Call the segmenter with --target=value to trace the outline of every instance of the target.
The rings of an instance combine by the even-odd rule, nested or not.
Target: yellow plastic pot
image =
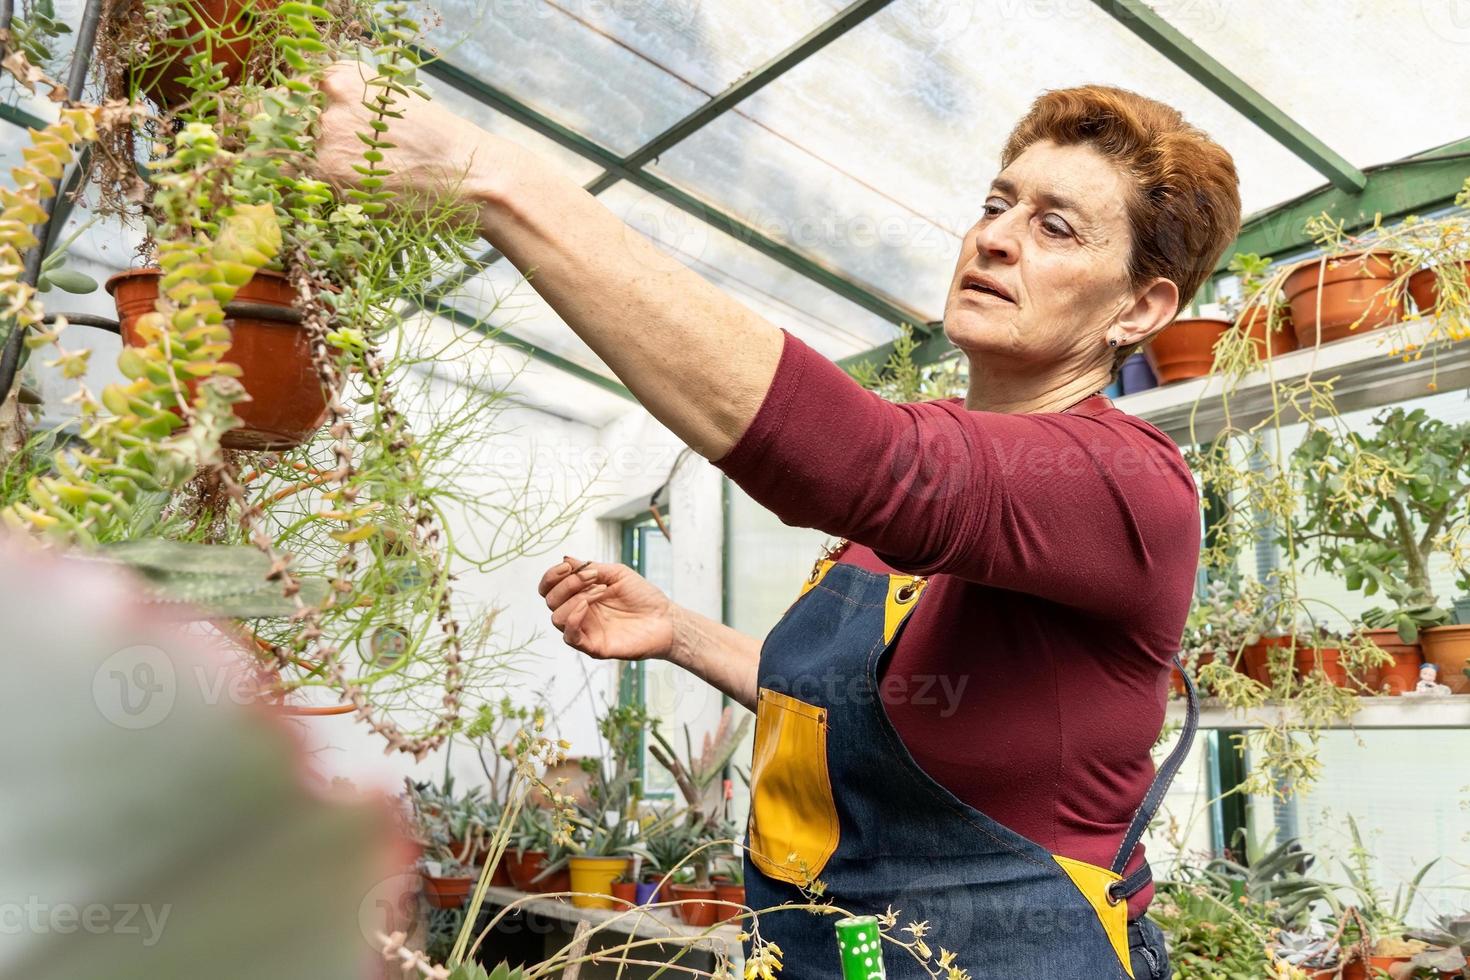
[[[572,903],[575,907],[611,909],[615,904],[611,896],[611,884],[614,878],[624,874],[629,870],[629,860],[625,857],[584,857],[572,856],[570,860]]]

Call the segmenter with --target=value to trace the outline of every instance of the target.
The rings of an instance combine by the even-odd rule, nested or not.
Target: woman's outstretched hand
[[[537,589],[552,611],[552,620],[568,645],[596,659],[636,660],[666,658],[674,643],[674,615],[676,607],[663,592],[627,566],[620,563],[583,562],[570,557],[545,572]]]
[[[475,195],[480,189],[479,178],[490,136],[477,126],[430,101],[414,96],[395,96],[392,109],[401,116],[383,120],[389,125],[386,132],[374,134],[371,124],[376,115],[363,103],[371,103],[380,90],[367,86],[373,68],[357,61],[342,61],[328,68],[320,84],[326,98],[316,149],[317,177],[339,189],[360,187],[366,146],[358,136],[363,133],[394,145],[383,151],[382,169],[389,171],[382,187],[396,196],[395,206],[422,211],[436,205],[465,203],[465,220],[473,220]]]

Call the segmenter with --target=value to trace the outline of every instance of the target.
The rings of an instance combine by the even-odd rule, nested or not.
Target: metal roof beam
[[[1361,191],[1367,182],[1364,174],[1286,114],[1277,106],[1172,26],[1141,0],[1094,0],[1095,4],[1221,99],[1248,118],[1274,139],[1319,172],[1337,188],[1351,192]]]
[[[910,324],[918,333],[928,332],[926,318],[894,299],[855,282],[826,264],[773,239],[730,214],[643,170],[642,166],[773,81],[892,2],[888,0],[859,0],[757,69],[624,158],[554,120],[506,92],[453,65],[425,54],[424,71],[602,167],[604,172],[585,187],[593,195],[623,179],[720,230],[744,244],[890,322]],[[470,265],[470,275],[503,257],[493,248],[477,257]]]

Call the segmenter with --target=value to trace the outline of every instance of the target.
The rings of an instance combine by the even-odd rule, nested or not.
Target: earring
[[[1109,339],[1109,346],[1115,349],[1118,345],[1118,341],[1115,339]]]

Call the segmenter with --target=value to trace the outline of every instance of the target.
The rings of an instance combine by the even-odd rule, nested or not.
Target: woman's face
[[[981,218],[965,236],[946,304],[944,324],[947,337],[965,352],[994,355],[1025,365],[1070,365],[1079,370],[1109,361],[1108,340],[1117,339],[1120,346],[1136,342],[1169,322],[1177,306],[1177,289],[1162,279],[1136,297],[1127,276],[1131,239],[1125,204],[1131,186],[1110,160],[1088,145],[1061,146],[1046,140],[1029,147],[992,181]]]

